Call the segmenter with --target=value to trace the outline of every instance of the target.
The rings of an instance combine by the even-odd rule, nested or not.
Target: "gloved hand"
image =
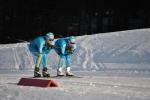
[[[73,54],[74,50],[68,52],[71,54]]]
[[[74,50],[75,51],[72,46],[68,46],[67,48],[67,52],[70,54],[73,54]]]
[[[48,46],[51,48],[49,49],[55,49],[55,46],[53,45]]]

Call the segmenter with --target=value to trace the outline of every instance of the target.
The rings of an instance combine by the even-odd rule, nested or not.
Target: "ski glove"
[[[48,46],[51,48],[49,49],[54,49],[56,47],[53,45]]]
[[[76,50],[71,46],[68,46],[67,48],[67,52],[70,54],[74,54],[72,53]]]

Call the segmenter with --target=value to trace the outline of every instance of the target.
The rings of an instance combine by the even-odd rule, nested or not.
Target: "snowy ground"
[[[16,86],[21,77],[33,77],[33,71],[34,65],[32,56],[27,48],[27,43],[0,45],[0,100],[61,100],[150,100],[150,29],[140,29],[138,30],[133,30],[117,32],[101,34],[89,35],[77,37],[78,43],[77,41],[78,46],[77,50],[73,56],[72,54],[72,69],[74,73],[80,76],[83,76],[83,78],[64,78],[60,79],[54,78],[52,79],[57,82],[59,86],[58,88],[44,88],[36,87],[20,86]],[[58,57],[53,50],[49,56],[48,67],[51,75],[55,75],[58,61]]]
[[[150,96],[150,74],[138,73],[124,73],[104,72],[73,72],[80,76],[83,76],[83,78],[63,78],[59,79],[55,78],[51,78],[60,86],[56,88],[42,88],[38,87],[22,86],[17,86],[17,82],[19,81],[21,77],[31,77],[33,73],[31,72],[16,72],[11,74],[5,73],[1,73],[0,76],[0,100],[149,100]],[[53,75],[56,73],[50,73]]]

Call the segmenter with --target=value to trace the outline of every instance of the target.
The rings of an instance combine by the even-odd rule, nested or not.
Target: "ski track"
[[[119,75],[108,73],[110,75],[105,74],[99,75],[93,75],[91,72],[87,77],[87,73],[81,72],[77,74],[83,76],[83,78],[59,78],[61,79],[55,78],[51,78],[60,86],[57,88],[43,88],[39,87],[23,86],[18,86],[17,83],[20,79],[20,77],[31,77],[31,73],[27,75],[25,74],[27,73],[21,74],[1,74],[0,79],[0,100],[40,100],[44,98],[44,100],[54,99],[55,100],[77,100],[75,99],[82,100],[91,100],[91,99],[95,100],[99,99],[108,100],[149,100],[150,96],[150,88],[149,83],[150,85],[150,80],[149,75],[144,76],[142,75],[131,74],[126,76],[126,74],[122,75],[118,74]]]

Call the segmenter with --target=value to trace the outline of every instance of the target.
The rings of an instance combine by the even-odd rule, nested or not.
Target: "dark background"
[[[52,32],[55,34],[56,38],[59,37],[64,37],[72,35],[78,36],[88,34],[102,33],[109,32],[125,30],[133,29],[146,28],[150,27],[150,15],[149,0],[0,0],[0,43],[12,43],[25,41],[29,41],[36,37],[40,35],[44,35],[47,32]]]

